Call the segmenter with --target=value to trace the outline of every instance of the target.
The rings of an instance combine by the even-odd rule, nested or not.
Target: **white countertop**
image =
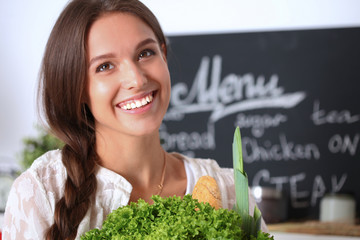
[[[270,234],[274,236],[274,240],[319,240],[360,240],[360,237],[355,237],[339,236],[319,235],[304,234],[290,233],[276,232],[274,232]]]

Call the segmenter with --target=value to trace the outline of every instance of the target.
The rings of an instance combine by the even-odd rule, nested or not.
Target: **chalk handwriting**
[[[339,179],[337,175],[333,174],[331,176],[331,180],[330,185],[325,185],[329,181],[324,181],[324,177],[321,175],[315,175],[312,181],[312,191],[300,191],[300,187],[304,184],[302,184],[308,177],[305,172],[295,173],[297,174],[286,176],[272,176],[268,169],[260,169],[254,176],[252,180],[252,186],[275,185],[275,189],[282,191],[286,188],[289,189],[291,207],[296,208],[305,208],[309,206],[315,207],[319,203],[319,199],[321,199],[328,190],[335,193],[340,191],[343,187],[347,179],[347,174],[343,173]]]
[[[280,190],[280,192],[283,188],[283,186],[284,184],[289,182],[289,177],[287,176],[279,176],[277,177],[271,177],[269,182],[276,185],[276,189]]]
[[[271,178],[270,177],[270,171],[266,169],[261,169],[263,170],[259,170],[254,176],[252,182],[252,186],[262,186],[261,181],[268,182],[270,182]],[[278,185],[275,186],[278,188],[276,189],[281,191],[282,189],[282,185],[278,186]],[[287,180],[286,182],[288,182]]]
[[[344,185],[345,183],[347,178],[347,174],[343,174],[338,182],[337,177],[338,176],[333,175],[331,179],[332,187],[332,192],[334,192],[335,193],[340,191]]]
[[[352,140],[349,135],[342,136],[338,134],[336,134],[332,137],[331,137],[328,143],[328,147],[330,152],[335,153],[344,153],[348,152],[353,157],[356,153],[360,138],[360,134],[355,134],[355,135]]]
[[[316,144],[312,143],[304,144],[295,144],[294,142],[288,141],[284,134],[279,134],[279,143],[272,143],[269,141],[265,141],[261,146],[257,139],[247,137],[243,137],[242,142],[243,146],[243,150],[244,162],[251,164],[251,163],[259,161],[278,161],[301,160],[309,160],[313,159],[317,160],[320,159],[320,153],[319,149]]]
[[[330,124],[349,124],[354,123],[360,121],[360,114],[354,115],[348,110],[344,110],[338,111],[334,110],[327,112],[323,109],[320,109],[320,102],[321,101],[318,100],[314,101],[313,109],[313,113],[311,114],[311,118],[313,122],[315,125]]]
[[[287,116],[282,114],[276,114],[272,116],[268,114],[258,115],[246,115],[242,113],[241,113],[237,115],[234,125],[240,127],[240,129],[249,128],[251,128],[251,133],[252,131],[253,136],[258,138],[264,135],[265,129],[272,127],[277,127],[282,123],[286,122],[287,120]]]
[[[291,175],[289,179],[290,187],[290,195],[291,203],[294,208],[304,208],[309,206],[309,202],[305,200],[308,198],[309,194],[309,192],[307,191],[298,191],[298,182],[304,181],[306,177],[306,173],[303,172],[298,174],[292,176]]]
[[[196,131],[189,133],[186,132],[172,133],[171,134],[166,131],[166,125],[162,124],[160,128],[160,137],[164,142],[162,145],[165,150],[176,149],[176,148],[185,153],[185,152],[190,151],[186,155],[190,156],[191,151],[200,149],[211,150],[215,150],[215,137],[213,128],[209,126],[206,132],[200,133],[196,132]]]
[[[261,75],[256,78],[253,74],[238,75],[234,73],[230,73],[221,80],[222,66],[222,57],[217,55],[212,58],[211,74],[209,77],[210,65],[210,57],[203,57],[201,63],[190,90],[186,84],[182,82],[172,86],[172,92],[169,109],[164,119],[171,120],[181,120],[183,115],[187,114],[203,112],[211,112],[209,122],[215,122],[225,117],[238,112],[264,108],[292,108],[298,104],[305,98],[306,94],[300,91],[298,92],[285,94],[283,88],[278,86],[279,77],[275,74],[270,77],[268,81]]]
[[[311,206],[313,206],[313,208],[316,204],[318,199],[322,197],[323,197],[326,191],[326,187],[322,177],[319,175],[318,175],[314,178],[312,194],[311,199]]]
[[[304,208],[309,206],[309,203],[307,199],[311,194],[307,191],[299,191],[298,184],[306,179],[306,173],[302,172],[294,175],[288,176],[283,176],[275,177],[271,176],[270,171],[266,169],[262,169],[255,174],[252,182],[252,186],[258,186],[265,185],[261,183],[263,182],[266,184],[270,183],[272,184],[276,184],[276,190],[283,190],[283,185],[287,184],[290,190],[290,194],[291,206],[294,208]]]
[[[320,200],[324,195],[327,189],[323,179],[321,175],[317,175],[314,180],[313,184],[313,188],[311,200],[311,206],[314,207],[317,203],[319,198]],[[331,178],[331,193],[335,193],[340,191],[344,185],[347,178],[347,174],[342,174],[342,175],[339,181],[338,180],[336,175],[332,175]]]

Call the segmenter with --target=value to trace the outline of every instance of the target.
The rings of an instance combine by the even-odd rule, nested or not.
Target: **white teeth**
[[[138,108],[142,106],[141,102],[137,100],[136,102],[135,100],[136,107]]]
[[[146,105],[151,102],[152,102],[153,98],[153,97],[151,94],[141,99],[132,101],[122,105],[121,106],[122,109],[127,110],[138,108],[139,108]]]

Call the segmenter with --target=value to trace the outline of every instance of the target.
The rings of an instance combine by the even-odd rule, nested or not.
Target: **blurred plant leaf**
[[[22,167],[25,169],[29,168],[32,165],[33,161],[48,151],[56,149],[60,149],[63,147],[64,143],[53,135],[49,133],[42,128],[37,126],[38,134],[36,137],[27,137],[23,138],[23,143],[24,147],[22,151],[21,150],[20,160]]]

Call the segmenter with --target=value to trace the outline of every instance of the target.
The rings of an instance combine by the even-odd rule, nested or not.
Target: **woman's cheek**
[[[94,82],[90,84],[89,91],[90,105],[94,108],[100,108],[100,109],[92,109],[93,112],[101,111],[101,108],[105,109],[106,107],[111,106],[113,105],[112,100],[116,94],[115,92],[116,92],[115,86],[114,86],[108,82]],[[109,105],[107,106],[101,106],[102,104],[107,105]]]

